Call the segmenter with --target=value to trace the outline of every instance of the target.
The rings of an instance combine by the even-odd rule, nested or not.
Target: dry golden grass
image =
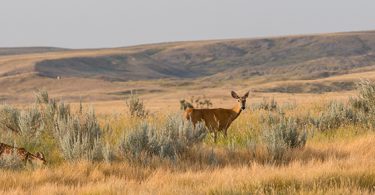
[[[138,96],[144,101],[146,108],[154,114],[159,114],[179,111],[180,105],[180,100],[183,99],[189,100],[192,95],[196,97],[204,95],[212,101],[214,107],[231,108],[237,103],[230,95],[231,88],[215,88],[202,91],[195,90],[193,91],[183,90],[173,91],[173,90],[161,93],[142,94]],[[275,98],[280,105],[288,104],[305,105],[299,110],[305,110],[306,112],[305,106],[311,107],[315,107],[318,105],[322,105],[332,100],[345,101],[348,97],[356,95],[354,91],[348,91],[344,92],[335,92],[320,94],[300,94],[278,93],[250,93],[250,97],[247,101],[247,105],[250,105],[262,102],[265,97],[268,100]],[[97,113],[104,115],[113,114],[122,114],[126,113],[125,95],[120,100],[100,100],[84,102],[85,107],[92,105],[95,109]],[[241,89],[235,86],[233,90],[240,92],[241,93],[245,92],[245,89]],[[73,102],[72,105],[76,107],[80,104],[75,101],[67,101],[69,102]],[[245,110],[245,113],[252,112],[249,110]],[[26,104],[18,104],[21,106]]]
[[[149,167],[134,166],[124,162],[119,162],[111,164],[103,163],[92,164],[85,162],[70,163],[33,170],[13,171],[0,170],[0,192],[4,194],[139,194],[224,194],[252,193],[267,194],[272,193],[335,194],[372,194],[375,189],[375,143],[375,133],[369,133],[350,140],[343,140],[337,141],[333,140],[329,143],[316,143],[308,144],[304,150],[295,150],[295,159],[288,164],[279,166],[254,162],[250,161],[242,164],[200,168],[189,167],[182,168],[176,165]]]
[[[228,141],[221,137],[216,145],[209,138],[201,145],[197,146],[175,162],[156,158],[146,164],[134,164],[120,159],[112,163],[66,162],[53,163],[43,168],[29,168],[17,171],[5,170],[0,170],[0,194],[7,194],[254,194],[370,194],[375,193],[375,132],[353,126],[345,126],[328,132],[317,132],[310,138],[304,148],[293,149],[287,152],[284,163],[278,164],[270,163],[266,149],[262,147],[250,148],[239,145],[234,151],[228,150],[227,145],[234,139],[240,145],[249,136],[255,138],[261,135],[260,129],[259,116],[268,113],[267,111],[255,111],[247,110],[230,126]],[[109,122],[114,130],[108,141],[117,142],[114,138],[118,137],[123,129],[130,129],[142,120],[130,118],[120,112],[114,115],[107,112],[108,106],[119,107],[125,110],[125,106],[122,101],[112,105],[108,102],[94,103],[95,108],[99,107],[101,123]],[[286,115],[302,115],[308,112],[318,113],[328,101],[336,98],[340,100],[340,95],[327,94],[307,100],[307,96],[301,95],[295,96],[295,101],[302,103],[292,109],[286,109]],[[154,112],[148,120],[159,121],[164,120],[167,114]],[[290,96],[284,95],[280,99],[288,103]],[[214,152],[214,163],[209,159]],[[275,96],[278,103],[279,96]]]

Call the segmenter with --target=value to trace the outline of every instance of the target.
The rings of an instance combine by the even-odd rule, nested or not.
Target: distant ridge
[[[38,53],[53,52],[57,51],[61,51],[68,50],[63,48],[49,47],[0,47],[0,56],[7,55],[16,55],[23,54]]]
[[[166,44],[156,44],[123,48],[124,53],[85,57],[85,56],[40,61],[35,64],[35,69],[40,76],[51,77],[61,76],[68,77],[99,78],[112,81],[144,80],[170,78],[196,79],[206,77],[213,80],[251,79],[257,77],[270,77],[274,80],[281,79],[315,79],[344,74],[359,68],[375,65],[375,31],[361,32],[316,35],[300,36],[292,36],[272,38],[228,40],[181,42]],[[130,52],[131,48],[138,49]]]
[[[166,93],[170,90],[175,89],[191,91],[195,90],[219,88],[226,89],[240,85],[244,88],[252,88],[254,92],[267,93],[319,93],[352,90],[359,79],[364,78],[375,79],[375,31],[366,31],[362,32],[354,32],[288,36],[263,38],[192,41],[140,45],[116,48],[88,49],[67,49],[48,47],[0,48],[0,100],[9,101],[26,101],[26,96],[30,99],[36,89],[44,88],[53,93],[77,99],[84,97],[94,98],[100,100],[119,98],[120,94],[125,94],[135,88],[145,93]],[[18,99],[14,98],[15,93]]]

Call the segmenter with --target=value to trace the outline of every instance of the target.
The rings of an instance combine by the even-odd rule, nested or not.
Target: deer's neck
[[[233,120],[237,118],[240,114],[242,112],[241,105],[240,104],[236,104],[232,109],[232,110],[234,113]]]

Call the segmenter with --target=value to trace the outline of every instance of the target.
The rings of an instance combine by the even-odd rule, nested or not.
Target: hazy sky
[[[196,40],[234,38],[244,38],[294,34],[366,30],[375,30],[375,0],[222,0],[86,0],[0,0],[0,47],[33,46],[51,46],[73,48],[111,47],[127,46],[137,44],[185,40]]]

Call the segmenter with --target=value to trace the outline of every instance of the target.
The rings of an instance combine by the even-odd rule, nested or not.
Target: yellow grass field
[[[229,165],[222,167],[211,167],[195,170],[175,170],[169,167],[151,168],[135,167],[126,163],[104,164],[106,163],[92,164],[84,162],[71,163],[40,169],[17,172],[7,171],[2,171],[0,176],[1,186],[0,190],[5,194],[13,194],[26,193],[39,194],[43,193],[52,194],[185,194],[246,194],[250,193],[265,194],[291,194],[295,193],[312,194],[370,194],[374,192],[375,168],[375,150],[373,146],[375,139],[375,134],[368,134],[349,139],[322,143],[311,143],[306,146],[305,151],[296,151],[300,156],[295,160],[286,165],[280,166],[259,164],[251,161],[245,164],[235,166]]]
[[[38,168],[28,168],[20,170],[0,170],[0,193],[5,194],[250,194],[373,194],[375,189],[375,132],[360,126],[349,125],[336,128],[328,132],[310,131],[306,146],[302,148],[291,149],[287,151],[284,163],[270,163],[264,147],[250,148],[240,146],[249,135],[258,141],[261,137],[259,117],[269,112],[248,109],[230,126],[228,139],[221,137],[216,145],[209,137],[201,144],[193,148],[191,153],[174,162],[172,161],[155,158],[145,164],[134,163],[124,160],[118,160],[110,163],[104,162],[90,162],[83,160],[69,162],[60,160],[50,163],[46,167]],[[355,92],[316,95],[306,94],[291,95],[281,94],[254,94],[249,98],[248,103],[261,102],[263,97],[274,98],[281,105],[286,102],[295,102],[297,107],[285,110],[287,115],[303,115],[309,112],[319,114],[327,103],[332,100],[347,102],[348,96],[354,96]],[[126,105],[124,101],[114,101],[112,102],[95,102],[88,104],[94,106],[102,124],[108,121],[114,130],[112,140],[122,131],[143,119],[132,120],[126,113]],[[146,107],[152,112],[151,120],[162,120],[170,112],[178,112],[178,99],[173,100],[173,104],[167,101],[167,96],[154,97],[150,96],[143,96]],[[228,96],[212,100],[215,106],[230,107],[235,101]],[[214,151],[217,164],[206,161]],[[232,142],[239,145],[233,150],[228,149]],[[73,108],[77,108],[78,104],[73,104]]]

